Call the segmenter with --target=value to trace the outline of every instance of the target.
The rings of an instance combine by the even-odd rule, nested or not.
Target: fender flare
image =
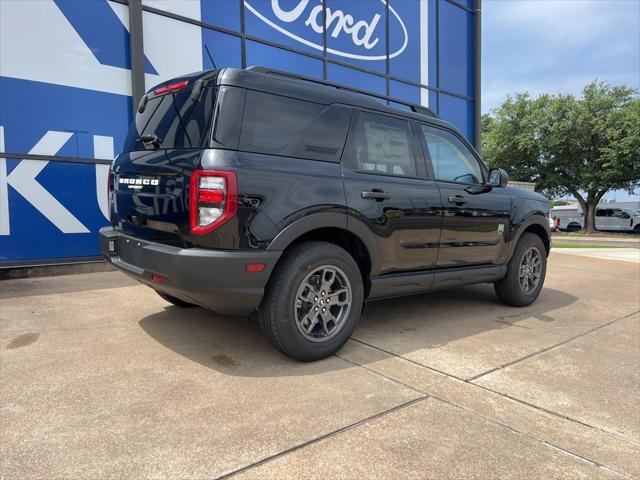
[[[517,225],[514,231],[514,235],[512,236],[505,261],[508,262],[511,258],[518,242],[526,229],[532,225],[539,225],[544,230],[549,247],[551,249],[551,237],[547,218],[541,213],[534,213]]]
[[[377,243],[373,234],[363,221],[344,213],[332,212],[320,212],[308,215],[293,222],[286,226],[272,241],[267,248],[267,250],[276,251],[283,251],[299,237],[311,231],[323,228],[335,228],[344,230],[354,235],[364,244],[371,261],[371,269],[370,276],[377,275],[380,269],[380,255]]]

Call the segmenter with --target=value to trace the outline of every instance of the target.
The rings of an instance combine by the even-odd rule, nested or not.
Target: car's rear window
[[[191,96],[192,88],[186,88],[176,92],[149,98],[143,113],[137,113],[124,145],[124,151],[152,149],[157,147],[149,143],[145,144],[138,140],[142,135],[154,135],[158,137],[159,148],[199,148],[209,146],[212,120],[217,87],[208,87],[203,89],[198,101],[193,101]]]

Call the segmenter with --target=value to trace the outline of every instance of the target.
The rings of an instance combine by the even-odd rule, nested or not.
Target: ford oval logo
[[[384,35],[378,35],[385,29],[384,12],[386,5],[386,0],[380,0],[383,7],[379,13],[371,13],[365,18],[358,18],[347,12],[337,9],[326,8],[326,18],[327,38],[345,38],[353,44],[353,51],[344,51],[327,47],[327,52],[342,57],[360,60],[386,60],[386,54],[379,54],[384,47]],[[321,2],[309,7],[310,0],[300,0],[291,8],[283,8],[279,0],[271,0],[271,13],[262,12],[250,3],[255,0],[245,0],[245,7],[262,21],[279,32],[300,43],[322,52],[323,46],[288,30],[285,25],[298,21],[304,22],[304,26],[309,29],[309,33],[322,34],[323,7]],[[408,33],[404,23],[393,7],[389,5],[389,22],[397,21],[401,29],[402,37],[400,44],[390,49],[389,57],[394,58],[401,54],[406,48],[408,44]],[[378,53],[372,51],[376,45]]]

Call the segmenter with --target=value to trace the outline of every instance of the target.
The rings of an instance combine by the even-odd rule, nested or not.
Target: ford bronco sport
[[[249,315],[256,311],[261,330],[275,347],[294,359],[309,361],[323,358],[339,350],[354,331],[366,301],[486,282],[493,283],[498,297],[507,305],[524,306],[533,303],[543,286],[550,243],[547,200],[539,194],[507,187],[507,174],[502,170],[488,170],[477,154],[457,130],[426,108],[344,86],[260,67],[230,68],[196,73],[162,83],[143,96],[123,150],[114,161],[109,175],[110,225],[100,231],[101,251],[112,264],[154,290],[165,300],[179,306],[198,305],[224,314]]]

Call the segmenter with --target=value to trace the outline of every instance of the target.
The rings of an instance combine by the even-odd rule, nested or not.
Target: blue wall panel
[[[247,65],[261,65],[315,77],[322,78],[323,72],[323,65],[321,60],[312,58],[285,50],[280,48],[268,46],[257,42],[247,41],[246,47],[247,53]]]
[[[462,95],[473,96],[473,18],[472,14],[448,2],[441,2],[439,6],[440,24],[439,58],[440,62],[439,68],[440,88]]]

